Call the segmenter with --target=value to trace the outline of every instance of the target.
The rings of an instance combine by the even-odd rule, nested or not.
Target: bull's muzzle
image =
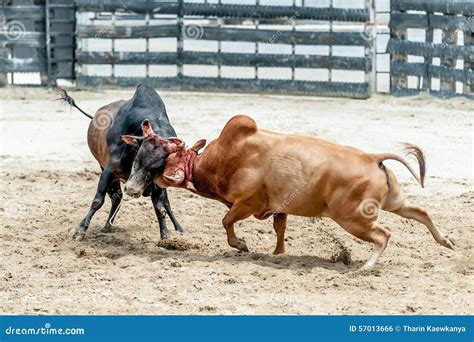
[[[134,182],[127,181],[124,187],[124,190],[126,194],[134,198],[137,198],[141,196],[144,190],[143,187]]]

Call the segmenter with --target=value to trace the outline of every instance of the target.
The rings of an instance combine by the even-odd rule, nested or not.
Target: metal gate
[[[16,73],[39,72],[42,85],[54,85],[57,79],[74,79],[74,39],[75,7],[73,2],[65,0],[11,0],[10,2],[4,1],[0,8],[0,84],[5,85],[9,83],[15,84],[15,77]],[[10,82],[7,78],[10,73]]]
[[[181,0],[171,1],[148,0],[139,2],[106,0],[76,0],[77,9],[80,16],[76,31],[78,41],[77,60],[78,65],[77,84],[81,86],[113,85],[132,86],[144,80],[159,88],[222,90],[320,95],[365,98],[370,96],[373,83],[373,39],[365,33],[363,24],[371,21],[370,1],[365,1],[362,8],[345,9],[329,6],[324,8],[305,6],[304,1],[298,6],[261,6],[257,0],[255,5],[186,2]],[[337,52],[343,47],[355,48],[359,55],[349,56]],[[123,66],[142,66],[132,75],[123,73]],[[164,38],[167,42],[162,48],[153,46],[153,41]],[[171,67],[171,71],[160,71],[163,66]],[[145,44],[139,47],[137,40],[143,40]],[[153,68],[160,69],[153,75]],[[122,41],[129,40],[129,44]]]
[[[427,91],[434,95],[442,97],[450,97],[462,94],[469,96],[474,96],[474,1],[465,1],[453,0],[449,1],[431,0],[391,0],[391,18],[390,22],[391,36],[387,51],[391,54],[391,95],[414,95],[422,91]],[[422,42],[406,33],[411,30],[421,29],[425,31],[425,36]],[[435,43],[434,31],[441,31],[441,38]]]

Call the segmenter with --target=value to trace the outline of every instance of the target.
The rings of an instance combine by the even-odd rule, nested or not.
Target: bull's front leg
[[[160,231],[160,235],[161,239],[168,239],[169,235],[165,219],[166,217],[166,210],[164,206],[164,201],[166,190],[164,189],[153,186],[152,189],[151,198],[156,215],[158,220]]]
[[[114,178],[110,165],[107,165],[103,171],[99,179],[99,183],[97,189],[96,194],[92,203],[89,211],[82,221],[77,225],[72,237],[78,240],[82,240],[83,239],[92,219],[93,215],[101,208],[104,202],[105,196],[110,184]]]
[[[241,239],[237,237],[234,230],[234,226],[235,222],[242,220],[248,217],[253,214],[252,208],[244,203],[240,202],[235,202],[232,206],[223,219],[223,225],[226,230],[228,243],[230,246],[235,248],[241,251],[249,251],[244,239]]]
[[[182,234],[185,234],[185,231],[175,217],[173,212],[168,198],[167,191],[165,188],[163,191],[164,195],[163,202],[164,208],[165,208],[168,215],[174,226],[176,231]]]

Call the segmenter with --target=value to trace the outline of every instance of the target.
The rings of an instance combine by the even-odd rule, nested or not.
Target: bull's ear
[[[206,144],[206,140],[204,139],[202,139],[198,141],[190,148],[195,152],[198,153]]]
[[[172,138],[168,138],[168,142],[169,140],[172,144],[176,145],[176,148],[177,150],[184,149],[185,145],[185,143],[182,139],[175,137],[170,137]]]
[[[142,137],[135,136],[129,135],[122,135],[121,138],[121,140],[130,145],[138,146],[139,142],[144,138]]]
[[[141,126],[143,134],[143,137],[147,138],[146,137],[155,135],[155,134],[152,128],[150,121],[148,119],[144,119],[141,125]]]
[[[184,171],[182,170],[178,170],[172,175],[163,174],[163,177],[169,182],[173,185],[177,185],[181,184],[184,180],[185,178]]]

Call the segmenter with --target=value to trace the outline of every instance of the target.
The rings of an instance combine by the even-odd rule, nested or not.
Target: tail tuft
[[[59,98],[57,98],[58,101],[62,101],[68,104],[72,107],[74,107],[76,108],[86,116],[91,119],[93,118],[92,116],[85,112],[80,108],[77,106],[73,98],[69,96],[66,90],[61,88],[59,88],[58,91]]]
[[[409,143],[400,143],[406,156],[411,156],[415,158],[418,162],[419,165],[420,179],[421,186],[424,187],[424,180],[426,172],[426,161],[425,156],[421,148],[416,145]]]
[[[68,95],[66,90],[59,87],[57,92],[59,96],[60,97],[56,99],[59,101],[63,101],[70,105],[70,106],[74,106],[76,105],[74,99]]]

